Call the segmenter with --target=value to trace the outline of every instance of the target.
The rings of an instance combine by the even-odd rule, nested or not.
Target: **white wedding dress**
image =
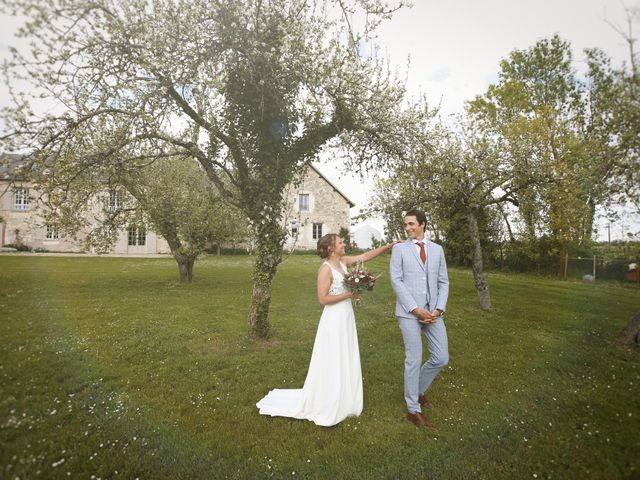
[[[361,367],[355,319],[350,298],[339,302],[325,306],[320,319],[306,379],[302,389],[274,389],[256,404],[261,415],[279,416],[310,420],[321,426],[333,426],[349,416],[361,414],[363,407],[363,393]],[[346,292],[343,282],[343,272],[336,271],[329,263],[325,262],[331,268],[333,278],[329,294],[337,295]],[[344,271],[347,269],[341,264]]]

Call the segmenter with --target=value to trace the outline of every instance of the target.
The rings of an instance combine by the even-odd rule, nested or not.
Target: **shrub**
[[[30,246],[22,244],[21,245],[11,244],[5,244],[4,247],[13,248],[17,250],[18,251],[26,252],[30,252],[33,250]]]

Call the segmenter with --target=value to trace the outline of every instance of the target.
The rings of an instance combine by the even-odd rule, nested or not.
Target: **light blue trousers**
[[[407,408],[409,413],[422,412],[418,400],[418,396],[424,393],[429,387],[440,371],[448,364],[449,359],[447,334],[443,317],[434,323],[427,325],[420,324],[415,318],[408,318],[398,317],[400,327],[403,337],[405,349],[404,392]],[[428,361],[422,365],[423,346],[421,333],[426,337],[427,345],[430,355]]]

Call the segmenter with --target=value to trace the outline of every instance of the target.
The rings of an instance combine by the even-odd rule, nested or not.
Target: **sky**
[[[628,45],[608,22],[626,31],[626,17],[623,3],[617,0],[474,0],[415,0],[413,8],[396,13],[392,19],[381,27],[378,42],[379,46],[398,67],[407,71],[407,87],[412,94],[424,93],[431,107],[438,107],[444,118],[464,112],[465,102],[485,93],[490,84],[497,81],[500,62],[514,49],[527,49],[543,38],[548,38],[557,33],[563,39],[571,43],[576,69],[580,72],[586,70],[583,49],[597,47],[609,54],[616,67],[629,58]],[[342,174],[330,163],[318,165],[321,171],[357,205],[352,210],[352,217],[364,206],[373,187],[371,179],[362,180],[352,175]],[[622,210],[622,220],[611,223],[611,240],[623,238],[628,231],[640,232],[640,215],[632,214],[628,207]],[[607,221],[600,220],[598,239],[607,240]],[[627,0],[626,7],[640,7],[639,0]],[[379,219],[368,222],[382,231],[383,226]]]
[[[507,57],[513,49],[528,49],[538,40],[549,37],[556,33],[571,43],[577,71],[583,71],[585,66],[583,52],[585,48],[597,47],[604,50],[612,59],[615,66],[628,59],[628,47],[624,40],[607,21],[625,29],[627,24],[623,6],[640,7],[640,1],[634,0],[560,0],[413,0],[414,6],[396,13],[392,18],[380,27],[377,43],[381,51],[405,74],[409,92],[414,95],[425,94],[432,108],[438,106],[444,118],[463,112],[465,102],[485,92],[490,84],[497,81],[500,60]],[[372,177],[361,178],[340,171],[339,165],[329,159],[325,159],[316,165],[328,179],[356,204],[351,213],[353,218],[367,204],[367,200],[374,187]],[[640,216],[623,211],[623,219],[611,225],[611,239],[621,238],[629,231],[640,232]],[[7,55],[7,45],[17,45],[13,35],[17,23],[15,19],[0,15],[0,58]],[[606,222],[600,222],[600,239],[606,239]],[[383,227],[381,220],[373,219],[367,222],[382,231]],[[6,97],[6,87],[0,84],[0,104]]]

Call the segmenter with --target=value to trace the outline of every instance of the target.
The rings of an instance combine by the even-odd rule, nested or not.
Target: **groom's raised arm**
[[[410,293],[404,282],[403,277],[401,245],[397,245],[392,251],[390,266],[390,272],[392,288],[396,294],[398,301],[404,310],[409,313],[416,308],[419,307]]]

